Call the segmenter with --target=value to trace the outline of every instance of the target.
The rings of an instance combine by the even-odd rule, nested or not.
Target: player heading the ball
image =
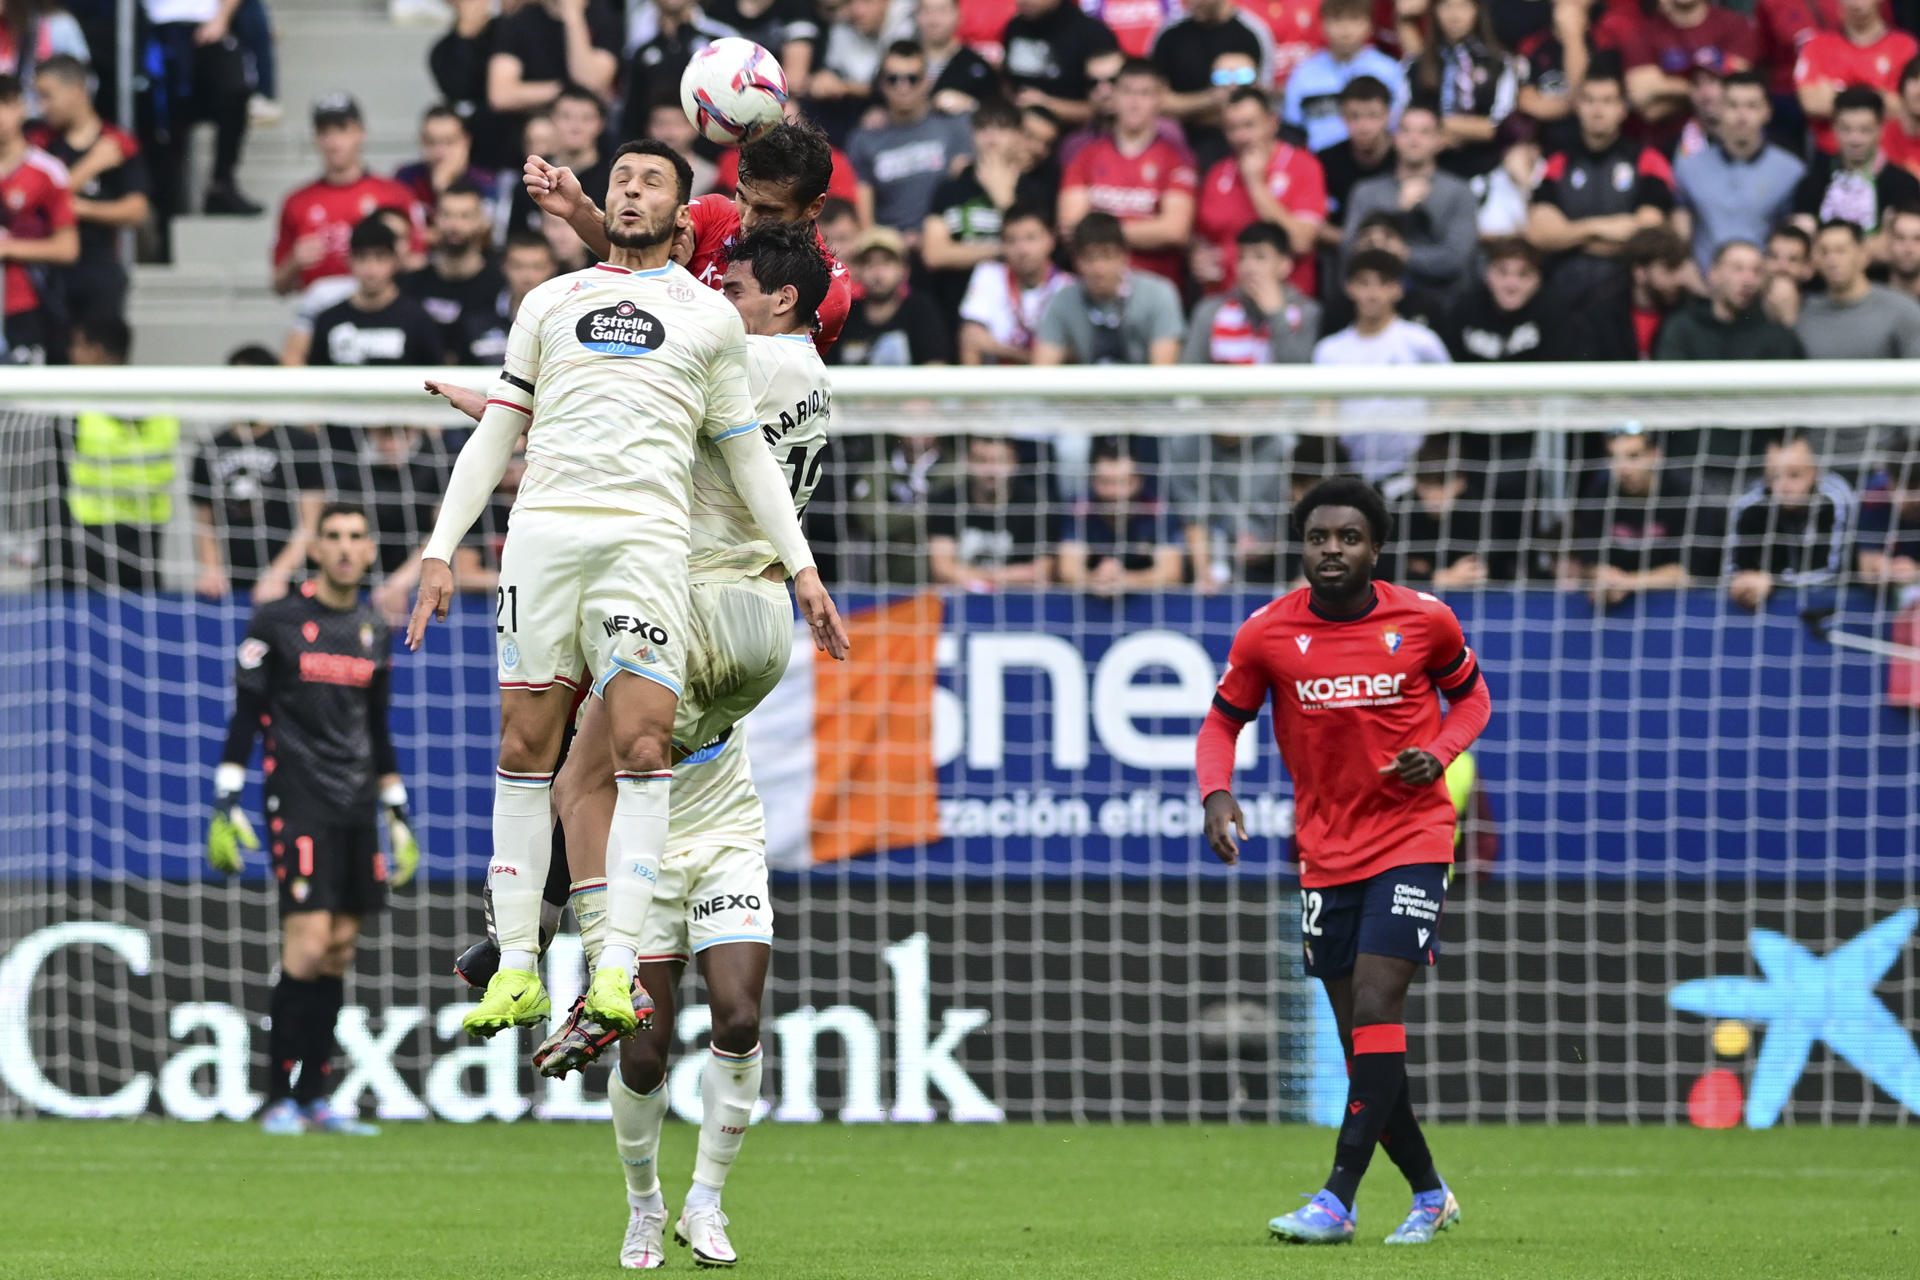
[[[1377,1142],[1383,1144],[1414,1190],[1413,1209],[1387,1243],[1424,1244],[1457,1221],[1460,1206],[1438,1173],[1411,1105],[1405,1066],[1404,1000],[1414,974],[1438,956],[1440,917],[1453,859],[1456,814],[1444,780],[1445,769],[1487,726],[1492,702],[1453,611],[1433,595],[1373,579],[1380,550],[1391,533],[1391,517],[1378,492],[1358,477],[1337,477],[1314,486],[1293,509],[1293,532],[1300,541],[1309,584],[1261,607],[1240,627],[1196,748],[1207,842],[1224,863],[1236,864],[1245,832],[1242,812],[1230,789],[1236,736],[1271,701],[1274,737],[1294,786],[1305,967],[1326,989],[1349,1061],[1350,1086],[1330,1177],[1308,1205],[1268,1224],[1275,1238],[1296,1243],[1346,1243],[1354,1239],[1356,1193]],[[1451,703],[1443,720],[1435,692]]]
[[[551,1005],[536,970],[541,897],[550,864],[552,771],[572,704],[583,678],[606,706],[618,794],[608,833],[607,944],[589,983],[585,1011],[623,1032],[636,1027],[632,976],[667,836],[671,732],[688,660],[689,482],[700,438],[721,448],[742,501],[795,579],[795,596],[820,648],[839,656],[846,636],[799,526],[786,481],[762,440],[744,363],[745,333],[738,312],[669,259],[673,239],[685,226],[692,179],[689,164],[667,145],[651,140],[625,144],[615,153],[606,201],[607,262],[545,283],[527,296],[514,320],[504,369],[490,390],[486,411],[456,463],[423,563],[407,643],[417,649],[429,620],[445,618],[453,591],[450,557],[495,488],[523,430],[526,467],[503,549],[496,614],[502,728],[488,880],[502,949],[501,968],[462,1025],[480,1036],[545,1018]]]

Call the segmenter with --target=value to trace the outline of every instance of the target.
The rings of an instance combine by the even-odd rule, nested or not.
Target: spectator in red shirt
[[[1313,250],[1327,207],[1324,173],[1318,160],[1309,152],[1278,141],[1278,120],[1266,91],[1250,86],[1233,91],[1221,116],[1231,155],[1210,167],[1201,185],[1191,266],[1196,281],[1209,293],[1223,292],[1235,286],[1238,233],[1257,222],[1275,223],[1285,233],[1294,265],[1289,284],[1299,293],[1313,297],[1317,281]]]
[[[1272,87],[1277,91],[1283,89],[1294,68],[1325,46],[1319,18],[1319,0],[1243,0],[1239,7],[1265,25],[1273,41]]]
[[[80,239],[65,167],[45,152],[30,145],[25,135],[26,106],[21,81],[9,74],[0,74],[0,262],[3,266],[5,362],[37,365],[45,362],[47,325],[39,289],[47,267],[73,264],[79,259]]]
[[[1059,202],[1059,225],[1068,235],[1091,210],[1108,213],[1120,220],[1134,267],[1153,272],[1178,285],[1185,276],[1185,251],[1193,232],[1197,178],[1190,153],[1159,135],[1165,86],[1159,69],[1145,60],[1130,60],[1121,72],[1116,88],[1113,136],[1092,141],[1076,157],[1063,176]]]
[[[1753,67],[1757,44],[1752,24],[1745,16],[1701,0],[1660,0],[1659,12],[1644,18],[1623,49],[1627,95],[1633,108],[1647,124],[1646,142],[1670,151],[1693,112],[1693,80],[1700,72],[1718,76]]]
[[[1898,87],[1903,69],[1920,53],[1920,46],[1909,33],[1891,30],[1881,14],[1881,0],[1840,0],[1841,30],[1817,32],[1807,41],[1794,67],[1793,78],[1798,99],[1809,120],[1815,145],[1825,154],[1833,154],[1837,147],[1832,121],[1836,94],[1852,86],[1866,86],[1884,95],[1890,115],[1899,105]]]
[[[1898,165],[1920,177],[1920,56],[1910,60],[1901,70],[1896,94],[1883,129],[1881,145],[1888,162]]]

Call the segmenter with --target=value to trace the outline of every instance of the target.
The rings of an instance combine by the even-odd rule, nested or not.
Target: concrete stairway
[[[250,131],[240,174],[241,186],[269,212],[252,219],[184,217],[174,223],[174,265],[136,267],[130,310],[137,364],[219,364],[238,345],[258,341],[278,350],[292,316],[292,305],[271,292],[270,254],[280,199],[319,173],[310,133],[310,104],[321,93],[344,90],[359,99],[368,127],[368,165],[387,173],[416,155],[417,118],[436,96],[425,59],[440,31],[389,23],[383,0],[271,0],[278,45],[284,123]],[[200,170],[191,190],[201,193],[211,137],[207,132],[195,155]]]

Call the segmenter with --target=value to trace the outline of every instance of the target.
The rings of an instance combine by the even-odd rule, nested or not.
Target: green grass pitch
[[[1685,1277],[1920,1277],[1920,1137],[1910,1128],[1701,1132],[1681,1129],[1436,1127],[1431,1143],[1465,1207],[1461,1225],[1424,1250],[1391,1250],[1378,1243],[1406,1211],[1406,1187],[1388,1160],[1378,1158],[1360,1197],[1361,1242],[1333,1250],[1268,1244],[1263,1224],[1319,1184],[1331,1152],[1328,1130],[1250,1127],[817,1127],[765,1124],[753,1130],[726,1193],[744,1273],[769,1277],[1206,1277]],[[0,1125],[0,1278],[433,1278],[613,1276],[626,1217],[621,1175],[606,1125],[389,1126],[378,1139],[268,1138],[251,1126],[31,1121]],[[669,1204],[675,1206],[691,1167],[695,1129],[674,1122],[662,1143]],[[671,1248],[670,1270],[692,1274],[687,1252]]]

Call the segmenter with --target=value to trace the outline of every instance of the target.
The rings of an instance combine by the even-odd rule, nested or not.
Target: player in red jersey
[[[749,230],[760,222],[813,224],[824,205],[832,175],[832,149],[824,134],[806,124],[782,123],[755,142],[740,149],[737,184],[732,198],[712,193],[692,201],[687,208],[693,234],[676,243],[674,257],[700,280],[718,291],[726,268],[726,251],[743,230]],[[604,258],[609,250],[603,215],[569,169],[554,167],[535,155],[527,160],[522,178],[528,193],[544,212],[565,218],[595,255]],[[813,338],[823,357],[839,336],[853,302],[848,272],[816,234],[816,242],[829,263],[831,278],[828,295],[818,310],[819,326]]]
[[[1350,1084],[1331,1177],[1309,1205],[1268,1224],[1275,1238],[1299,1243],[1346,1243],[1353,1239],[1355,1193],[1377,1142],[1383,1144],[1414,1190],[1413,1210],[1387,1243],[1424,1243],[1458,1219],[1459,1205],[1438,1174],[1411,1105],[1405,1067],[1404,1002],[1413,976],[1438,955],[1440,916],[1453,857],[1455,813],[1444,779],[1445,768],[1487,725],[1492,703],[1455,615],[1433,595],[1373,579],[1392,520],[1378,492],[1356,477],[1339,477],[1318,484],[1296,505],[1293,520],[1310,584],[1258,609],[1240,628],[1196,748],[1208,843],[1224,863],[1235,864],[1245,835],[1242,811],[1229,789],[1236,738],[1271,698],[1275,739],[1294,785],[1306,971],[1324,983],[1348,1055]],[[1446,696],[1452,709],[1442,718],[1435,691]]]

